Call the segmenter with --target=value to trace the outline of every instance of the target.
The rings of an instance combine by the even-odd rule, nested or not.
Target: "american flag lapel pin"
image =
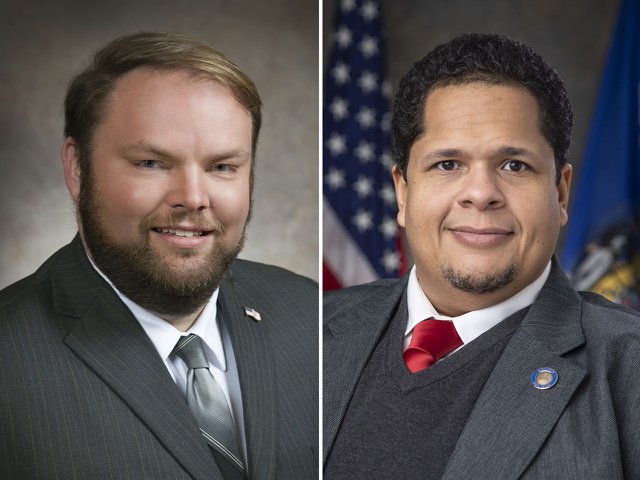
[[[250,317],[256,321],[261,321],[261,316],[259,312],[252,308],[244,306],[245,315],[249,317]]]

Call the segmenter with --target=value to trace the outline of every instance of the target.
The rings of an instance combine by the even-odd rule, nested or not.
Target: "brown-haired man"
[[[235,259],[242,247],[250,214],[255,150],[260,124],[260,99],[253,83],[229,60],[205,44],[181,35],[144,33],[118,38],[97,53],[92,63],[70,83],[65,105],[65,140],[61,152],[67,186],[76,205],[79,233],[73,242],[53,255],[36,273],[0,292],[0,478],[239,478],[314,478],[318,475],[314,451],[317,441],[317,287],[313,282],[277,268]]]

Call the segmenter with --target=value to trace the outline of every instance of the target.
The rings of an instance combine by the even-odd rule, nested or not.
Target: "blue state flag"
[[[616,302],[640,309],[640,241],[638,233],[640,214],[640,130],[639,126],[640,96],[640,9],[639,0],[624,0],[618,18],[598,98],[572,210],[564,247],[563,264],[566,270],[572,273],[572,280],[577,289],[595,291]]]

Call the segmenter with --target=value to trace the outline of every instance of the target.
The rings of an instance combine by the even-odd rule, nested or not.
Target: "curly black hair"
[[[394,103],[392,124],[394,161],[405,178],[410,151],[413,144],[424,131],[424,121],[423,116],[425,99],[432,90],[440,87],[478,82],[495,85],[518,85],[527,89],[538,100],[541,132],[554,151],[557,182],[560,177],[560,169],[567,161],[567,155],[571,140],[573,116],[565,85],[556,71],[545,63],[542,57],[526,46],[507,37],[496,34],[463,34],[446,43],[439,45],[422,59],[414,64],[410,71],[401,79]]]

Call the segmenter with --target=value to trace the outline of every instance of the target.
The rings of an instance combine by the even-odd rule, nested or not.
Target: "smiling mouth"
[[[451,228],[450,231],[456,239],[462,243],[475,248],[494,247],[502,244],[513,236],[514,232],[500,228],[490,228],[480,229],[469,227],[459,227],[455,228]]]
[[[152,228],[155,232],[163,234],[168,234],[180,237],[196,237],[209,235],[210,231],[194,230],[171,229],[167,228]]]
[[[467,234],[482,235],[508,235],[514,232],[509,230],[500,228],[485,228],[461,227],[455,227],[449,229],[453,231]]]

